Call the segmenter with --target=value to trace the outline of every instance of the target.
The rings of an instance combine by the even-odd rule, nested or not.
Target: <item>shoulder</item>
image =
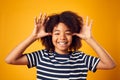
[[[43,50],[45,49],[41,50],[37,50],[27,54],[25,55],[32,56],[43,56],[41,55],[47,54],[47,50]]]
[[[87,55],[83,52],[81,51],[73,51],[72,54],[73,55],[77,56],[80,55]]]
[[[80,59],[80,58],[83,59],[87,56],[84,52],[80,51],[75,51],[71,53],[71,57],[77,58]]]

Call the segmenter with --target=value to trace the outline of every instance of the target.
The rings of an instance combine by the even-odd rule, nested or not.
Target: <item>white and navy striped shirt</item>
[[[40,50],[35,52],[27,54],[26,53],[28,60],[29,64],[28,65],[29,68],[34,67],[38,68],[37,69],[37,80],[86,80],[87,76],[88,70],[95,72],[96,71],[96,67],[98,63],[100,60],[101,59],[91,56],[87,55],[82,52],[70,52],[70,53],[65,55],[61,55],[55,52],[51,53],[47,53],[49,52],[46,50]]]

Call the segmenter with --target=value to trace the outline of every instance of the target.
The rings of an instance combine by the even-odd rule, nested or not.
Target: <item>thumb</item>
[[[51,36],[53,34],[51,33],[46,33],[46,36]]]
[[[74,36],[78,36],[80,39],[82,36],[82,35],[78,33],[74,33],[72,35]]]
[[[78,33],[73,33],[72,35],[74,36],[78,36]]]

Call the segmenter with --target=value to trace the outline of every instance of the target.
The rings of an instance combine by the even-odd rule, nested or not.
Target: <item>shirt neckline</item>
[[[56,52],[54,52],[55,56],[58,57],[68,58],[71,54],[71,52],[69,52],[66,54],[60,54]]]

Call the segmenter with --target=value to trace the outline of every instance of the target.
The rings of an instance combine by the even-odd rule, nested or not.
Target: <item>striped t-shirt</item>
[[[50,53],[46,50],[38,50],[40,51],[31,52],[33,53],[26,54],[28,59],[29,64],[28,65],[29,68],[34,67],[38,68],[37,69],[37,80],[86,80],[87,76],[88,70],[95,72],[96,71],[96,67],[98,63],[100,60],[101,59],[88,55],[84,54],[84,53],[79,51],[77,52],[70,52],[70,53],[65,55],[61,55],[55,52],[51,53]]]

